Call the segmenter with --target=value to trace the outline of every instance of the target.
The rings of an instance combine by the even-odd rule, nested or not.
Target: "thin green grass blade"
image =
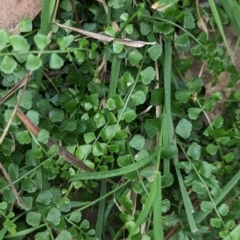
[[[178,167],[179,161],[177,155],[174,159],[175,168],[177,175],[179,184],[182,197],[186,213],[188,219],[188,223],[190,228],[193,233],[197,231],[197,226],[194,217],[193,218],[194,209],[193,207],[190,199],[184,184],[182,176],[180,171]]]
[[[150,192],[144,205],[142,210],[135,223],[135,225],[132,229],[127,239],[130,240],[131,240],[135,232],[140,225],[145,222],[150,212],[154,202],[156,195],[156,193],[160,190],[156,187],[158,187],[157,174],[154,179],[154,181]]]
[[[105,208],[106,199],[104,198],[100,201],[99,206],[97,218],[96,229],[96,237],[99,239],[101,239],[104,228],[103,227],[104,222]],[[105,195],[107,191],[106,190],[106,182],[107,181],[103,180],[101,186],[101,191],[100,195],[101,197]]]
[[[173,142],[173,125],[172,121],[171,102],[171,84],[172,64],[172,42],[170,39],[166,39],[165,44],[164,65],[164,85],[165,103],[164,108],[165,112],[163,114],[163,125],[162,127],[164,132],[163,135],[163,141],[162,139],[163,144],[168,144]],[[170,172],[170,159],[164,159],[163,164],[164,174],[166,174]]]
[[[109,85],[109,89],[108,98],[110,98],[114,97],[116,93],[117,87],[118,82],[119,74],[121,63],[122,60],[118,58],[116,54],[115,54],[113,58],[111,69],[110,81]]]
[[[223,38],[224,43],[226,47],[230,57],[231,57],[232,62],[234,63],[234,61],[232,57],[231,51],[230,51],[228,43],[224,32],[223,25],[222,25],[220,17],[217,10],[215,1],[213,0],[208,0],[209,2],[210,7],[212,12],[217,25],[222,38]]]
[[[88,180],[101,179],[114,177],[124,175],[131,172],[135,171],[149,163],[155,158],[156,154],[154,153],[151,154],[151,155],[144,159],[129,165],[121,168],[108,171],[100,172],[89,172],[77,174],[69,179],[71,181],[84,180]]]
[[[229,18],[235,30],[240,37],[240,23],[239,19],[240,15],[240,5],[234,0],[227,0],[229,1],[224,0],[220,0],[221,3]]]
[[[42,0],[42,4],[41,19],[41,27],[39,31],[40,34],[46,35],[48,34],[51,28],[51,25],[52,17],[54,13],[54,9],[56,1],[57,0],[50,0],[52,1],[46,0]],[[43,74],[43,66],[39,68],[36,73],[36,79],[37,89],[41,88],[40,87],[41,82]],[[41,57],[42,61],[43,63],[44,61],[46,56],[44,53]]]
[[[233,188],[240,180],[240,169],[229,182],[223,187],[221,195],[217,198],[214,199],[215,206],[216,205],[218,205],[225,197]],[[198,223],[201,223],[209,214],[209,213],[201,211],[197,213],[195,217],[195,221]]]
[[[162,222],[162,201],[161,184],[161,174],[162,173],[158,172],[156,174],[156,179],[157,189],[153,205],[153,227],[154,239],[164,239],[163,229]]]
[[[7,232],[7,228],[2,228],[0,231],[0,240],[2,240],[5,236]]]
[[[230,236],[228,236],[222,240],[234,240],[239,239],[240,233],[240,225],[238,225],[230,232]]]
[[[37,230],[42,228],[43,227],[47,225],[44,224],[42,224],[36,227],[26,228],[28,229],[24,230],[18,232],[14,234],[9,235],[4,237],[4,239],[14,239],[18,238],[25,237],[29,234],[32,233]]]

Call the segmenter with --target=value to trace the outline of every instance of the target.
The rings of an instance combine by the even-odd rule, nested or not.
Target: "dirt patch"
[[[29,17],[32,19],[34,19],[41,9],[41,5],[42,1],[40,0],[7,0],[9,1],[4,0],[0,0],[0,29],[6,29],[10,30],[13,34],[18,33],[17,26],[20,20],[20,19],[24,18]]]

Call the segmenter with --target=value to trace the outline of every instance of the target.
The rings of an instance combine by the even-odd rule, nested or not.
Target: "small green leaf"
[[[63,51],[65,50],[70,46],[74,39],[74,36],[72,35],[67,35],[69,36],[60,37],[62,38],[57,38],[57,43],[60,47],[60,50]]]
[[[128,221],[130,222],[126,222],[125,225],[125,226],[129,233],[133,231],[131,230],[136,228],[135,227],[136,223],[133,221]],[[140,229],[138,226],[136,229],[132,234],[133,235],[137,234],[140,230]]]
[[[88,144],[84,145],[82,145],[77,148],[76,153],[75,151],[76,157],[78,157],[79,159],[83,159],[88,155],[92,148],[92,145]]]
[[[124,120],[128,123],[134,121],[137,116],[136,112],[132,109],[127,108],[124,112],[123,115]]]
[[[19,35],[14,35],[10,36],[10,42],[12,46],[14,51],[17,52],[28,52],[30,48],[30,47],[27,41],[23,36]]]
[[[199,159],[201,155],[201,146],[194,142],[192,142],[187,151],[187,153],[191,158],[195,160],[199,160]]]
[[[216,154],[218,150],[218,146],[211,143],[207,145],[206,150],[209,154],[214,155]]]
[[[116,105],[114,99],[110,98],[107,100],[107,101],[106,105],[107,109],[111,111],[112,110],[116,109]]]
[[[80,227],[82,229],[88,229],[89,227],[89,221],[85,219],[81,222]]]
[[[33,96],[30,90],[25,90],[25,91],[20,103],[20,106],[26,109],[31,109],[33,101],[32,100]],[[18,100],[22,94],[22,91],[19,91],[18,94]]]
[[[188,115],[190,119],[195,120],[199,117],[199,114],[203,111],[199,108],[189,108],[188,111]]]
[[[0,70],[6,74],[10,74],[13,73],[13,72],[16,68],[17,67],[17,63],[11,56],[7,56],[5,55],[1,63],[0,69],[2,69]]]
[[[171,186],[173,184],[174,180],[173,174],[169,172],[170,173],[165,173],[162,177],[162,188],[165,188]]]
[[[113,43],[113,51],[116,55],[117,54],[121,53],[124,47],[124,45],[120,43],[114,42]]]
[[[233,229],[235,226],[235,221],[232,219],[230,219],[230,221],[229,219],[225,225],[227,229]]]
[[[75,211],[73,212],[72,212],[69,218],[69,220],[75,222],[76,223],[80,222],[82,215],[80,211]]]
[[[64,60],[57,54],[56,53],[52,53],[50,59],[50,68],[52,69],[56,69],[56,70],[61,68],[64,64]]]
[[[238,92],[235,92],[233,96],[234,96],[235,100],[240,101],[240,91],[236,91]],[[1,31],[2,31],[2,30],[1,29]],[[0,31],[0,33],[1,33],[1,32]]]
[[[120,0],[122,1],[116,0],[109,0],[108,2],[108,6],[114,8],[114,9],[118,9],[122,7],[123,7],[125,0]]]
[[[201,165],[199,169],[199,173],[206,178],[210,178],[210,177],[212,173],[212,171],[214,167],[213,165],[208,163],[209,162],[203,161],[201,161]]]
[[[34,71],[38,69],[42,66],[42,62],[41,58],[38,57],[32,54],[29,54],[26,62],[26,68],[30,71]]]
[[[90,133],[85,133],[84,136],[84,140],[86,144],[90,143],[96,139],[96,136],[94,132],[88,132]]]
[[[163,213],[165,213],[170,210],[171,204],[171,203],[168,199],[164,199],[162,200],[162,204],[161,208]]]
[[[120,19],[126,22],[128,19],[129,14],[127,13],[123,13],[120,15]]]
[[[141,53],[136,49],[135,50],[131,52],[128,54],[128,58],[131,64],[131,65],[136,66],[141,61],[143,57]]]
[[[72,240],[72,236],[70,232],[66,230],[62,230],[58,235],[55,240]]]
[[[0,51],[1,51],[5,48],[9,41],[10,35],[9,31],[8,31],[5,29],[1,29],[0,32],[0,40],[1,38],[0,45]]]
[[[214,207],[213,203],[208,201],[202,201],[200,205],[201,210],[205,212],[212,212],[212,211]]]
[[[144,127],[146,132],[149,137],[152,137],[159,132],[160,128],[160,120],[158,119],[147,119],[144,124]]]
[[[47,143],[49,138],[49,132],[47,130],[43,129],[41,129],[37,137],[37,139],[38,141],[43,143]]]
[[[203,84],[203,80],[201,78],[197,77],[195,78],[191,81],[188,82],[188,85],[191,90],[197,93],[199,93],[202,89]]]
[[[191,172],[192,168],[192,166],[190,162],[185,161],[181,161],[179,164],[179,168],[182,169],[184,169],[187,174]]]
[[[48,205],[50,204],[53,197],[52,192],[51,190],[44,190],[40,192],[37,197],[36,201],[42,204],[47,206]]]
[[[30,18],[24,18],[22,19],[21,19],[18,26],[18,30],[21,32],[28,32],[32,31],[32,19]]]
[[[30,212],[27,213],[26,218],[26,222],[31,226],[35,227],[39,225],[41,220],[41,214],[39,213],[30,211]]]
[[[34,239],[37,240],[44,240],[42,239],[46,240],[50,240],[50,237],[48,229],[47,231],[41,232],[39,232],[36,234]]]
[[[16,233],[16,231],[17,225],[12,222],[8,217],[3,224],[3,226],[8,232],[9,230],[10,234],[15,235]]]
[[[220,186],[218,186],[214,187],[211,191],[211,195],[215,197],[215,198],[219,198],[220,197],[222,193],[222,188],[221,190]]]
[[[115,135],[117,131],[120,131],[120,126],[115,124],[113,125],[108,125],[106,128],[102,129],[100,134],[102,138],[106,141],[106,140],[110,140],[110,139],[114,138]]]
[[[223,159],[228,163],[232,162],[234,158],[235,155],[234,152],[230,152],[226,154],[223,156]]]
[[[179,89],[175,92],[175,96],[176,100],[180,101],[182,103],[187,103],[189,100],[191,96],[191,93],[186,89]]]
[[[192,126],[191,122],[190,122],[187,120],[183,118],[184,119],[182,119],[179,121],[175,130],[176,134],[177,134],[181,137],[185,139],[189,137],[192,130]]]
[[[64,111],[60,109],[52,109],[49,113],[49,119],[53,122],[62,122],[64,118],[65,114],[64,116]]]
[[[228,214],[229,210],[229,208],[227,204],[226,203],[222,203],[218,208],[218,211],[222,216],[226,216]]]
[[[130,163],[131,165],[131,158],[129,154],[125,155],[123,155],[118,157],[117,160],[118,165],[121,167],[128,166]]]
[[[16,134],[16,137],[17,141],[21,144],[29,144],[31,141],[31,137],[29,135],[28,131],[26,130],[22,131],[18,131]]]
[[[39,50],[44,50],[44,48],[50,44],[51,40],[46,36],[42,34],[39,33],[35,35],[34,38],[34,42]]]
[[[77,62],[80,64],[84,62],[85,58],[85,53],[83,51],[79,50],[76,50],[75,48],[74,53],[75,57]]]
[[[145,143],[145,139],[142,135],[138,134],[136,134],[131,140],[129,143],[129,146],[137,150],[141,150],[143,147]]]
[[[214,106],[216,101],[211,97],[208,97],[204,103],[203,105],[203,109],[210,112],[213,111]]]
[[[163,102],[164,96],[164,89],[162,88],[158,89],[154,89],[151,94],[150,104],[153,106],[159,105]]]
[[[0,208],[1,210],[5,210],[6,209],[8,204],[6,203],[8,202],[4,201],[0,203]]]
[[[147,36],[152,30],[150,25],[149,24],[144,22],[140,22],[140,29],[141,35]],[[149,53],[149,48],[148,51]]]
[[[178,150],[176,146],[174,145],[176,144],[167,144],[169,145],[164,145],[161,150],[161,157],[164,159],[169,159],[174,157],[178,152]]]
[[[147,167],[146,167],[140,171],[140,175],[146,178],[147,179],[152,179],[155,173],[155,168],[154,170],[153,166],[149,166]]]
[[[160,43],[155,43],[155,44],[151,46],[148,50],[148,53],[150,57],[154,62],[156,60],[161,56],[162,52],[162,45],[158,44]]]
[[[127,34],[132,34],[133,32],[133,25],[131,24],[127,24],[125,28]]]
[[[180,35],[175,38],[174,41],[177,47],[188,47],[190,44],[189,35],[186,33],[184,33]]]
[[[97,142],[93,147],[93,151],[92,152],[94,156],[100,156],[104,155],[104,154],[106,150],[107,144],[105,143],[101,143]]]
[[[31,121],[33,123],[36,125],[40,124],[39,123],[39,113],[38,112],[33,110],[29,110],[26,115]]]
[[[199,44],[196,45],[190,49],[191,54],[194,56],[199,56],[203,54],[203,49],[201,45]]]
[[[199,181],[194,180],[192,184],[193,191],[199,194],[202,194],[206,192],[206,190],[203,183]]]
[[[223,124],[224,121],[222,116],[218,116],[212,123],[212,126],[217,129],[221,128]]]
[[[195,20],[190,11],[189,11],[185,14],[184,18],[183,27],[186,29],[194,29],[195,27]]]
[[[116,31],[115,27],[111,26],[107,26],[104,32],[105,32],[105,34],[111,37],[115,37],[116,33]]]
[[[48,153],[49,155],[54,157],[55,156],[58,154],[59,150],[59,146],[55,145],[54,145],[50,147],[48,151]]]
[[[120,195],[118,198],[118,202],[123,206],[126,211],[130,213],[131,211],[132,206],[133,208],[133,203],[131,199],[125,195]]]
[[[211,226],[215,228],[220,228],[222,223],[221,224],[221,220],[218,218],[211,218],[210,221]]]
[[[115,116],[112,112],[108,112],[107,117],[108,120],[110,124],[115,124],[117,122],[117,118]]]
[[[131,99],[135,106],[137,106],[144,103],[146,101],[146,97],[143,91],[138,91],[136,92],[131,95]]]
[[[88,46],[89,45],[89,41],[85,38],[80,38],[78,42],[80,48],[83,48]]]
[[[27,192],[29,193],[33,193],[36,192],[38,185],[37,187],[37,183],[34,179],[30,179],[26,177],[26,179],[25,177],[22,181],[22,189]]]
[[[41,149],[39,148],[35,148],[30,150],[31,154],[33,157],[38,159],[42,158],[43,154]]]
[[[77,122],[75,120],[71,119],[64,119],[61,124],[60,126],[61,130],[66,131],[72,132],[72,131],[76,130],[77,124]]]
[[[155,78],[155,69],[154,71],[153,67],[147,67],[146,69],[142,70],[140,74],[142,82],[147,85],[148,84]]]
[[[50,222],[55,225],[58,225],[60,223],[61,219],[61,214],[59,210],[60,209],[55,208],[51,208],[47,215],[46,220]]]

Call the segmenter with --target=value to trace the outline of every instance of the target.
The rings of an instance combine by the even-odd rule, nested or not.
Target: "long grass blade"
[[[69,179],[70,181],[85,180],[102,179],[106,178],[119,176],[124,175],[128,173],[132,172],[144,166],[154,160],[156,155],[155,153],[152,153],[150,156],[144,159],[122,168],[112,170],[104,172],[95,172],[83,173],[77,174]]]

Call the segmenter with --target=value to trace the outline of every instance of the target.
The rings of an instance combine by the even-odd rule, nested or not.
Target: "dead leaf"
[[[17,29],[19,21],[23,18],[29,17],[32,19],[34,19],[41,9],[42,1],[40,0],[0,0],[0,29],[8,29],[12,34],[18,33],[18,29]]]
[[[154,42],[135,41],[134,41],[130,39],[124,38],[126,39],[118,39],[111,37],[98,33],[96,33],[88,31],[85,30],[72,27],[60,24],[59,24],[55,22],[54,24],[64,29],[70,30],[74,31],[91,38],[97,39],[101,41],[112,42],[112,41],[123,44],[123,45],[128,46],[139,48],[142,47],[146,45],[152,45],[156,43]]]

